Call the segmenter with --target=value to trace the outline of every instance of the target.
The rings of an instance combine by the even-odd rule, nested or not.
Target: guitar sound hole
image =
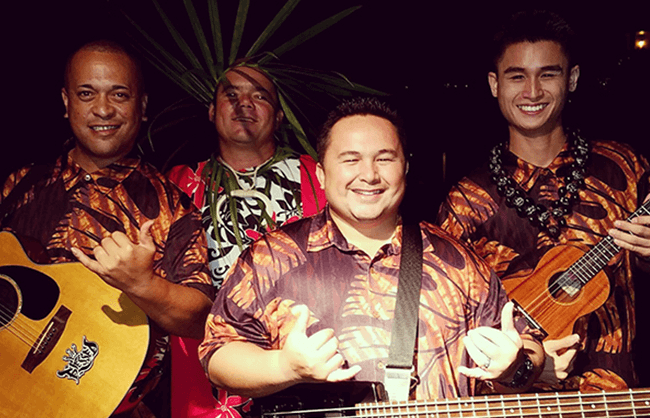
[[[576,277],[568,272],[561,272],[553,276],[549,282],[549,291],[553,298],[560,302],[568,303],[574,300],[579,294],[582,287],[582,282]]]
[[[57,283],[51,278],[45,274],[37,270],[31,268],[18,265],[0,266],[0,276],[10,277],[15,283],[19,289],[22,301],[21,314],[30,319],[35,321],[44,319],[55,307],[60,295],[60,289]]]
[[[17,285],[8,277],[0,274],[0,330],[12,322],[19,312],[21,303],[21,297]]]

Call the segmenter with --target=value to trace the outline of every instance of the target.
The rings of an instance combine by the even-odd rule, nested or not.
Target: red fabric
[[[172,387],[171,398],[172,418],[184,418],[188,417],[203,418],[213,418],[217,417],[232,418],[237,418],[241,416],[236,406],[246,411],[251,405],[241,406],[249,400],[236,395],[231,395],[224,391],[220,391],[219,399],[215,399],[212,393],[212,388],[198,359],[198,348],[200,341],[194,339],[171,336],[172,376]],[[326,201],[324,192],[315,175],[316,163],[308,154],[300,157],[301,188],[303,216],[310,216],[316,213],[325,206]],[[169,178],[188,194],[200,209],[204,204],[204,192],[206,184],[201,177],[202,172],[206,162],[201,162],[195,170],[187,166],[179,166],[172,168],[168,174]]]

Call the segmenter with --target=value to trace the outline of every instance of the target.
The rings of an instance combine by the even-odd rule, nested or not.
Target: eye
[[[78,98],[81,100],[87,100],[91,98],[93,94],[91,91],[86,90],[82,90],[77,93]]]
[[[121,101],[125,101],[129,99],[131,95],[125,92],[115,92],[114,97],[119,100]]]
[[[524,78],[524,76],[522,75],[513,75],[508,79],[516,81],[523,80]]]

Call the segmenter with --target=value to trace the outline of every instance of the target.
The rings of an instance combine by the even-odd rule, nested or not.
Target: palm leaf
[[[190,62],[193,68],[200,68],[202,67],[199,61],[196,56],[191,49],[182,36],[176,29],[172,23],[162,9],[156,0],[151,0],[156,8],[160,16],[171,35],[174,40],[181,51]]]
[[[214,45],[214,50],[216,57],[216,71],[219,76],[223,72],[224,66],[223,42],[222,37],[220,20],[217,0],[208,0],[209,16],[213,39]]]
[[[232,42],[230,51],[229,62],[230,66],[236,59],[242,37],[249,6],[250,4],[250,0],[240,0],[239,6],[235,20],[235,26],[234,26]]]
[[[318,159],[316,152],[309,142],[305,133],[300,123],[291,110],[284,98],[282,93],[278,92],[278,98],[287,119],[294,129],[296,136],[301,145],[304,149],[314,160]]]
[[[210,50],[201,24],[195,9],[191,0],[183,0],[190,22],[205,61],[207,69],[214,80],[217,78],[212,54]]]
[[[269,25],[263,31],[249,50],[246,55],[248,57],[254,56],[258,51],[276,31],[292,12],[301,0],[289,0],[276,15]]]
[[[273,50],[273,54],[278,57],[310,39],[330,27],[361,7],[362,6],[356,6],[347,9],[323,21],[304,31],[290,40],[286,42],[279,47]],[[266,56],[259,61],[261,63],[269,60],[271,56]]]

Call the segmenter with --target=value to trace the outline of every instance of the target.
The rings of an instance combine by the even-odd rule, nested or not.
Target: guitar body
[[[25,254],[17,239],[9,232],[0,232],[0,371],[0,417],[108,417],[119,404],[136,378],[144,361],[149,342],[149,328],[147,316],[122,292],[106,284],[103,280],[79,263],[67,263],[48,265],[34,264]]]
[[[548,251],[541,259],[533,273],[525,277],[506,279],[502,281],[504,287],[509,297],[513,300],[536,322],[542,327],[549,339],[558,339],[573,333],[574,324],[577,319],[594,311],[606,301],[610,292],[610,285],[609,280],[605,272],[601,270],[592,278],[584,284],[576,285],[572,277],[559,279],[565,271],[586,253],[574,246],[557,246]]]

